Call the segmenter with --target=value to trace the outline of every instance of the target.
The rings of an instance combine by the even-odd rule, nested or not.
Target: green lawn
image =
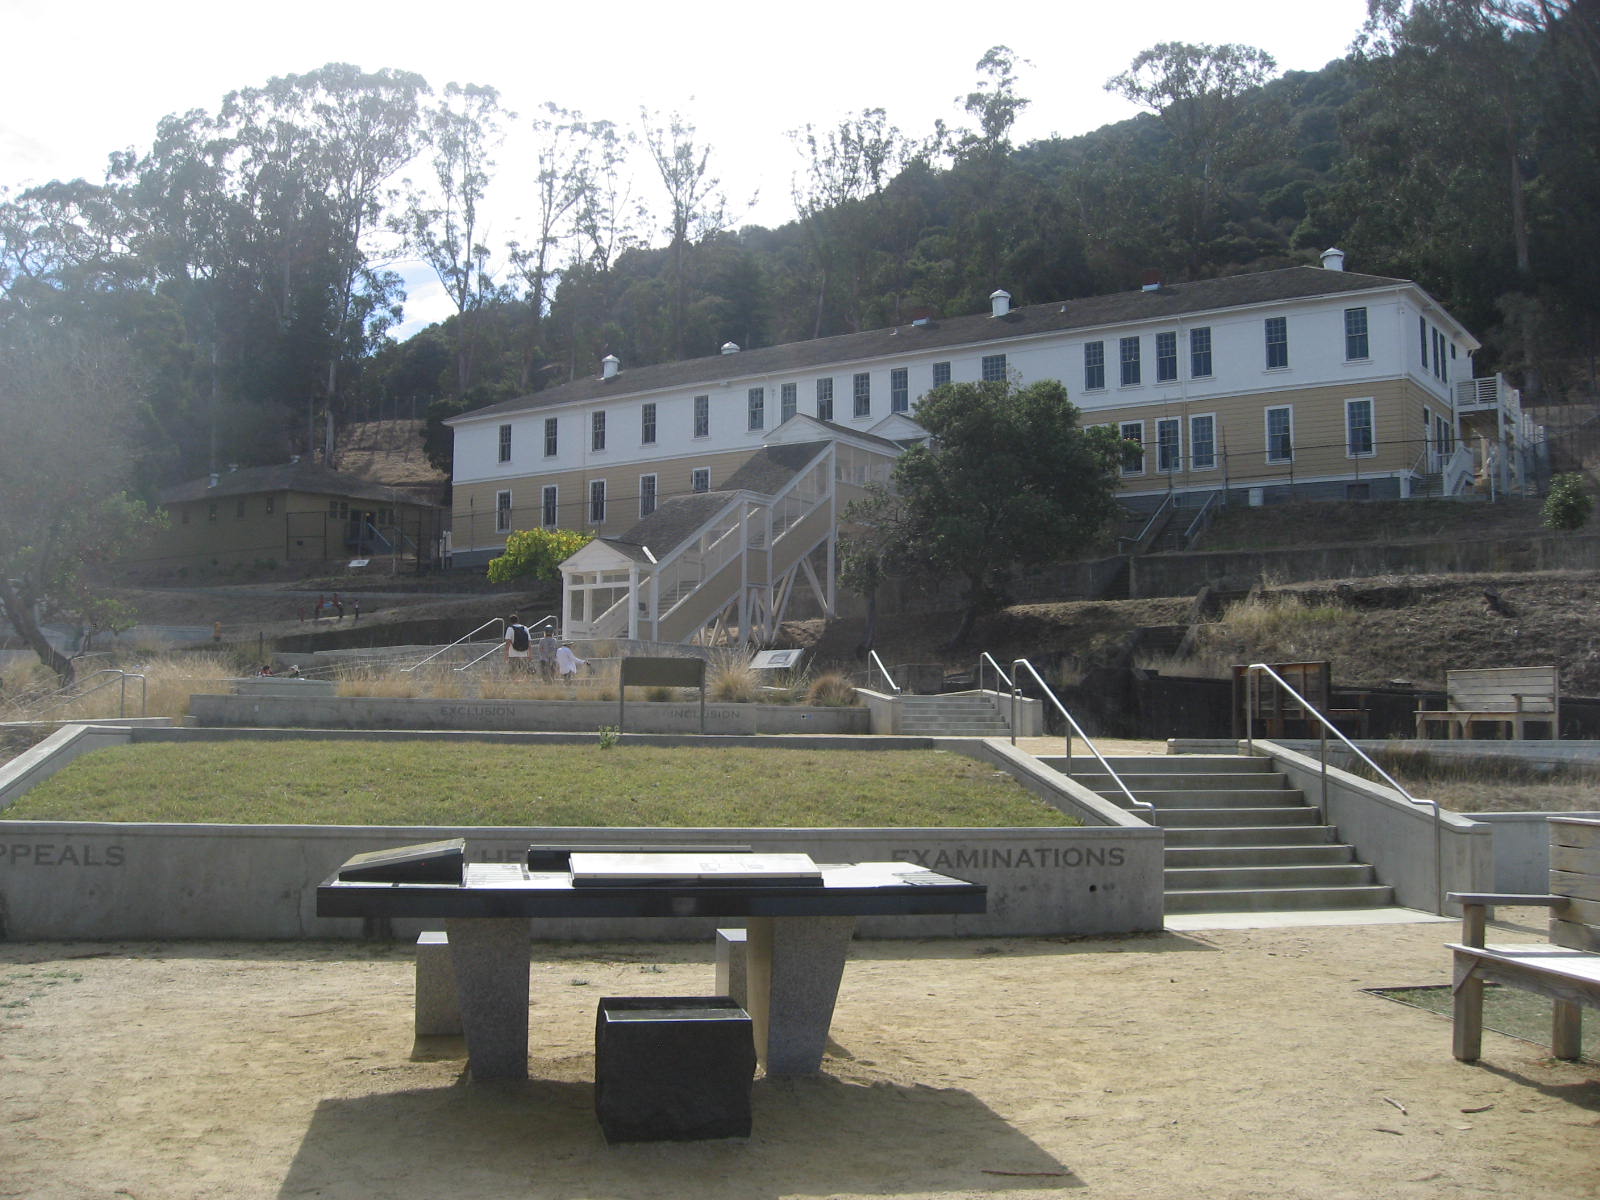
[[[844,751],[580,744],[527,746],[308,740],[260,742],[242,741],[193,745],[147,744],[104,750],[79,758],[3,812],[6,819],[111,821],[476,826],[1029,827],[1079,824],[1035,797],[1004,773],[967,757],[940,751]]]

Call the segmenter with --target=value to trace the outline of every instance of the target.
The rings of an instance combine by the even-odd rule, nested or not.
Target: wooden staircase
[[[1378,907],[1393,904],[1393,889],[1377,882],[1372,866],[1356,861],[1353,847],[1339,842],[1337,829],[1322,823],[1321,815],[1266,759],[1239,755],[1115,756],[1107,760],[1136,798],[1154,806],[1154,821],[1165,829],[1165,912],[1172,913],[1305,910]],[[1126,798],[1092,756],[1074,756],[1069,767],[1063,757],[1040,759],[1120,806],[1127,807]]]

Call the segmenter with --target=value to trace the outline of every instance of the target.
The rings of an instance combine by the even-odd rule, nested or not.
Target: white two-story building
[[[1056,379],[1065,384],[1086,425],[1113,424],[1129,446],[1121,470],[1125,502],[1152,511],[1169,497],[1194,503],[1221,492],[1266,504],[1282,498],[1379,498],[1473,487],[1475,467],[1493,463],[1499,488],[1514,484],[1526,431],[1514,393],[1495,380],[1474,380],[1471,357],[1480,345],[1439,303],[1411,281],[1347,272],[1340,251],[1329,250],[1321,267],[1300,267],[1012,309],[1006,292],[995,292],[990,312],[753,350],[728,345],[720,356],[632,369],[608,356],[597,375],[454,418],[453,561],[480,562],[500,552],[510,531],[541,526],[589,530],[606,542],[650,550],[637,558],[646,574],[672,547],[640,540],[634,529],[673,499],[722,492],[765,446],[825,443],[837,478],[853,484],[886,476],[897,447],[925,435],[914,421],[918,398],[950,381]],[[831,572],[831,551],[811,569]]]

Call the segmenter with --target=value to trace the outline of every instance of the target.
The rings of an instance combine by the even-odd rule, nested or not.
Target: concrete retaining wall
[[[1130,561],[1129,585],[1131,598],[1193,595],[1203,586],[1245,589],[1268,578],[1280,582],[1359,578],[1391,574],[1440,574],[1600,568],[1600,537],[1592,534],[1561,534],[1510,539],[1467,539],[1440,543],[1366,544],[1337,547],[1251,551],[1189,552],[1139,556]]]
[[[1357,860],[1373,865],[1380,881],[1393,887],[1397,904],[1433,912],[1440,912],[1440,900],[1447,891],[1488,891],[1494,875],[1495,846],[1490,826],[1451,812],[1442,812],[1436,821],[1432,806],[1408,803],[1380,787],[1331,765],[1327,771],[1326,823],[1337,826],[1341,840],[1354,846]],[[1271,758],[1312,806],[1321,806],[1323,773],[1317,759],[1287,747],[1257,739],[1254,752]],[[1435,872],[1436,852],[1440,866]]]
[[[591,732],[620,723],[616,700],[554,700],[387,698],[279,695],[195,695],[190,698],[190,717],[201,726],[365,730],[418,730]],[[713,734],[863,734],[870,731],[870,715],[866,708],[709,703],[705,707],[705,732]],[[623,723],[626,732],[697,733],[700,729],[699,702],[650,702],[628,700]]]
[[[534,842],[597,844],[748,844],[760,850],[807,852],[821,862],[905,860],[990,886],[988,913],[978,916],[863,919],[864,936],[989,936],[1120,933],[1161,929],[1163,835],[1002,741],[967,739],[737,738],[727,744],[866,749],[942,748],[980,758],[1014,774],[1025,787],[1087,823],[1084,827],[977,829],[649,829],[258,826],[0,821],[0,940],[143,938],[286,938],[363,936],[363,922],[316,918],[314,888],[353,853],[462,835],[474,861],[515,860]],[[24,767],[29,787],[86,749],[117,743],[348,736],[324,731],[196,729],[82,730],[53,735],[54,746]],[[569,921],[540,923],[535,936],[564,939],[708,938],[717,921]],[[460,733],[355,732],[360,738],[460,739]],[[0,794],[15,798],[24,788],[6,786],[15,764],[0,769]],[[413,938],[422,924],[395,922],[385,933]],[[655,744],[693,744],[698,738],[640,736]],[[546,740],[546,735],[501,733],[503,740]]]
[[[1492,888],[1482,889],[1501,893],[1544,894],[1550,891],[1549,816],[1556,815],[1600,819],[1600,810],[1568,813],[1516,812],[1473,814],[1473,818],[1491,828],[1495,850]]]

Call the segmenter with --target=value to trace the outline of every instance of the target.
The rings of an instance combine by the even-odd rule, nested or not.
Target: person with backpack
[[[512,614],[508,620],[504,634],[505,654],[508,663],[520,664],[519,669],[526,669],[530,662],[532,646],[530,631],[521,623],[518,614]]]

